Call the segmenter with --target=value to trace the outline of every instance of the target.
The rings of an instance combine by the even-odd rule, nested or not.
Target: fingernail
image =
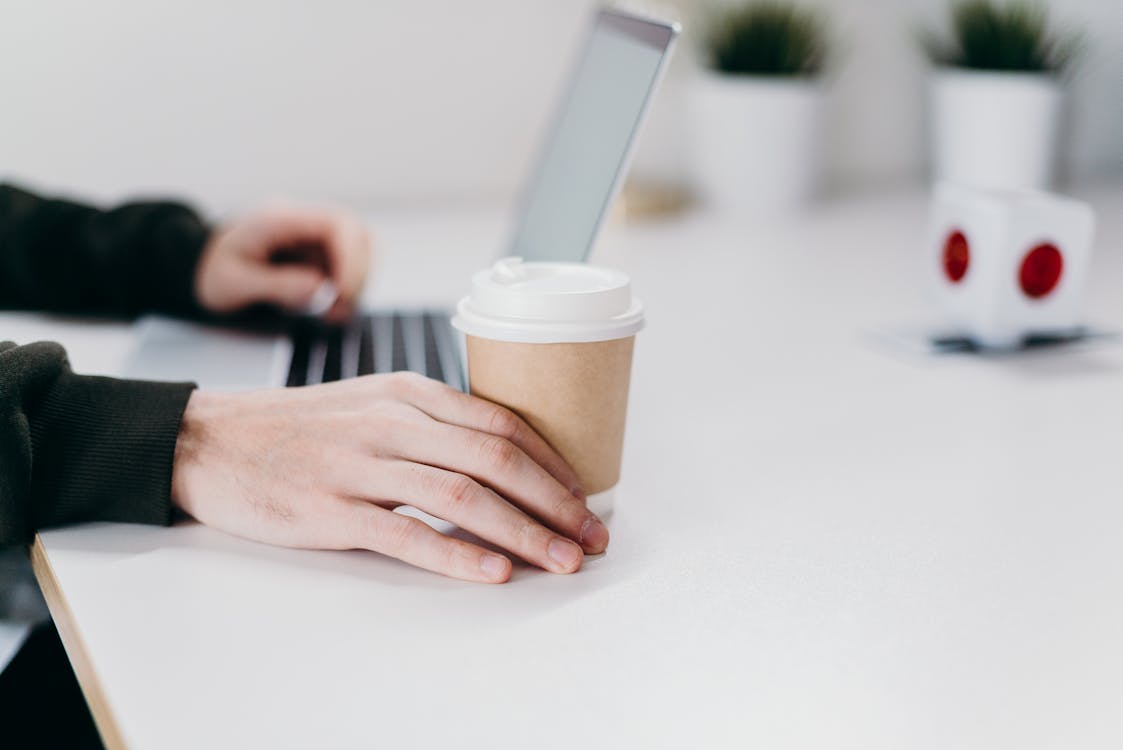
[[[601,521],[594,515],[590,515],[583,525],[579,534],[579,542],[585,547],[598,552],[603,550],[607,545],[609,540],[609,534],[607,529]]]
[[[583,556],[581,549],[573,543],[559,538],[555,538],[548,544],[548,555],[566,571],[574,570],[579,564]]]
[[[335,303],[339,295],[338,290],[333,281],[329,279],[325,279],[316,289],[311,298],[302,312],[307,316],[318,317],[326,313]]]
[[[491,579],[499,579],[505,576],[507,571],[507,561],[504,557],[492,554],[484,554],[481,558],[480,563],[480,567],[487,577]]]

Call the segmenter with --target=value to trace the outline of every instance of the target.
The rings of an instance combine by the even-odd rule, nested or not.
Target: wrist
[[[213,430],[214,414],[221,409],[221,405],[226,396],[197,389],[191,393],[181,418],[174,451],[171,488],[171,503],[177,508],[193,516],[191,487],[194,474],[200,468],[208,441],[208,433]]]

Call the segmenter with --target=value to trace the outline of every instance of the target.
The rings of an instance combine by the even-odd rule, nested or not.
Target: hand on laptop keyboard
[[[208,242],[196,270],[195,291],[198,303],[210,312],[222,314],[235,312],[254,304],[271,304],[291,312],[308,314],[338,323],[351,315],[366,277],[371,251],[371,240],[365,225],[355,217],[337,211],[295,206],[277,206],[242,217],[215,231]]]
[[[188,402],[176,447],[173,471],[173,502],[203,523],[240,536],[282,546],[331,549],[370,549],[449,576],[474,581],[505,582],[511,574],[511,561],[478,545],[441,534],[421,521],[391,510],[406,504],[446,520],[548,571],[571,574],[581,566],[584,553],[603,552],[609,537],[604,525],[588,510],[574,472],[550,446],[513,412],[425,377],[405,372],[363,377],[314,386],[233,394],[196,391]]]

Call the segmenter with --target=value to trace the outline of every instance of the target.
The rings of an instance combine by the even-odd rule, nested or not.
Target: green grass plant
[[[815,76],[823,70],[826,53],[826,23],[819,13],[790,4],[773,0],[756,0],[736,5],[717,12],[711,17],[705,42],[711,68],[721,72],[736,75],[777,76]]]
[[[1044,6],[1031,0],[1012,0],[1002,3],[991,0],[963,0],[950,6],[951,35],[947,36],[929,32],[922,34],[921,41],[931,61],[939,66],[996,71],[1061,73],[1070,65],[1079,47],[1078,37],[1058,35],[1050,30],[1048,12]]]

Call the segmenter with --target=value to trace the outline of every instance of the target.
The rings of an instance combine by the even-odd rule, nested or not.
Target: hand
[[[187,404],[175,450],[172,483],[173,502],[204,524],[250,539],[288,547],[373,550],[460,579],[499,583],[511,575],[511,560],[469,542],[445,536],[423,522],[391,510],[405,503],[444,519],[548,571],[571,574],[581,566],[584,552],[601,553],[608,543],[608,530],[587,508],[574,471],[541,437],[511,411],[413,373],[370,376],[310,387],[229,394],[195,391]]]
[[[257,303],[269,303],[294,312],[306,311],[319,289],[327,289],[330,307],[323,316],[334,323],[344,320],[352,313],[366,277],[371,251],[371,239],[365,226],[355,218],[345,214],[321,209],[289,207],[266,209],[237,220],[215,231],[205,247],[196,271],[195,290],[197,301],[207,310],[220,314],[231,313]]]

